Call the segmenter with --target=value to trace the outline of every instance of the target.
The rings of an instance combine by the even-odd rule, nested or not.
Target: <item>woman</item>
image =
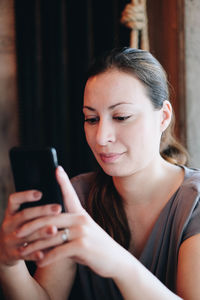
[[[40,208],[33,208],[18,212],[21,203],[38,200],[41,196],[40,191],[29,191],[17,193],[10,196],[0,234],[0,277],[2,286],[8,299],[38,299],[181,299],[197,299],[199,295],[200,266],[199,253],[200,249],[199,192],[200,172],[184,166],[187,158],[184,149],[171,135],[172,125],[172,112],[165,73],[155,58],[148,52],[136,49],[123,48],[114,50],[97,60],[91,68],[85,88],[83,111],[85,118],[85,132],[87,141],[101,168],[97,173],[83,174],[72,179],[72,186],[66,174],[61,167],[57,168],[56,175],[61,188],[67,213],[61,213],[61,208],[57,205],[50,205]],[[24,260],[34,260],[38,267],[33,279],[28,273]]]

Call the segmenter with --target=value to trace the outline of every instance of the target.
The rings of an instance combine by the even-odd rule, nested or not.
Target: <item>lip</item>
[[[121,158],[122,153],[101,153],[99,154],[101,159],[104,163],[112,163],[116,161],[120,156]]]

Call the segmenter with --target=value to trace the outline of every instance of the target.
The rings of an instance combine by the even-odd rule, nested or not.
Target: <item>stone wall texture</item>
[[[18,129],[17,106],[16,69],[15,35],[14,24],[14,0],[0,0],[0,221],[1,221],[9,193],[14,190],[8,154],[9,148],[18,143]]]
[[[185,36],[186,58],[186,95],[187,129],[187,143],[190,156],[190,165],[194,167],[200,167],[200,0],[185,0]]]

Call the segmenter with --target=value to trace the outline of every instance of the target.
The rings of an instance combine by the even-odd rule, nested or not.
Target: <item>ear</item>
[[[171,121],[172,115],[172,107],[169,101],[167,100],[166,99],[163,103],[161,118],[161,132],[164,132],[169,125]]]

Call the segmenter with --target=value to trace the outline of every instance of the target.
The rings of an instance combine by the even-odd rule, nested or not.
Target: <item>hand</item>
[[[32,252],[39,250],[52,247],[58,245],[44,254],[44,258],[38,261],[37,265],[41,267],[49,264],[59,259],[66,258],[73,259],[74,261],[88,266],[101,276],[110,277],[115,274],[118,264],[119,257],[126,257],[127,251],[113,240],[101,227],[94,222],[94,221],[83,208],[66,174],[62,168],[59,166],[56,172],[57,179],[61,187],[64,203],[66,207],[67,213],[63,213],[58,216],[53,216],[47,219],[45,226],[52,224],[58,228],[59,230],[55,236],[44,241],[40,240],[31,244],[23,250],[24,255],[28,255]],[[25,224],[21,229],[20,236],[30,234],[29,230],[38,230],[39,226],[44,226],[44,219],[33,221],[33,225]],[[68,228],[69,232],[68,241],[64,244],[62,240],[63,228]]]
[[[43,254],[40,250],[28,256],[24,257],[21,252],[23,245],[25,245],[29,242],[38,238],[39,237],[45,239],[52,235],[55,235],[57,232],[57,228],[52,226],[40,228],[38,232],[34,232],[32,235],[28,235],[23,237],[18,236],[18,232],[20,232],[20,228],[29,222],[34,220],[38,218],[42,218],[51,216],[59,214],[61,210],[60,206],[56,204],[48,205],[41,207],[28,208],[21,211],[18,211],[21,204],[25,202],[30,202],[39,200],[42,196],[41,192],[35,190],[29,191],[15,193],[9,196],[8,205],[6,210],[4,219],[0,228],[0,265],[7,265],[11,266],[17,263],[20,259],[37,260],[43,258]]]

